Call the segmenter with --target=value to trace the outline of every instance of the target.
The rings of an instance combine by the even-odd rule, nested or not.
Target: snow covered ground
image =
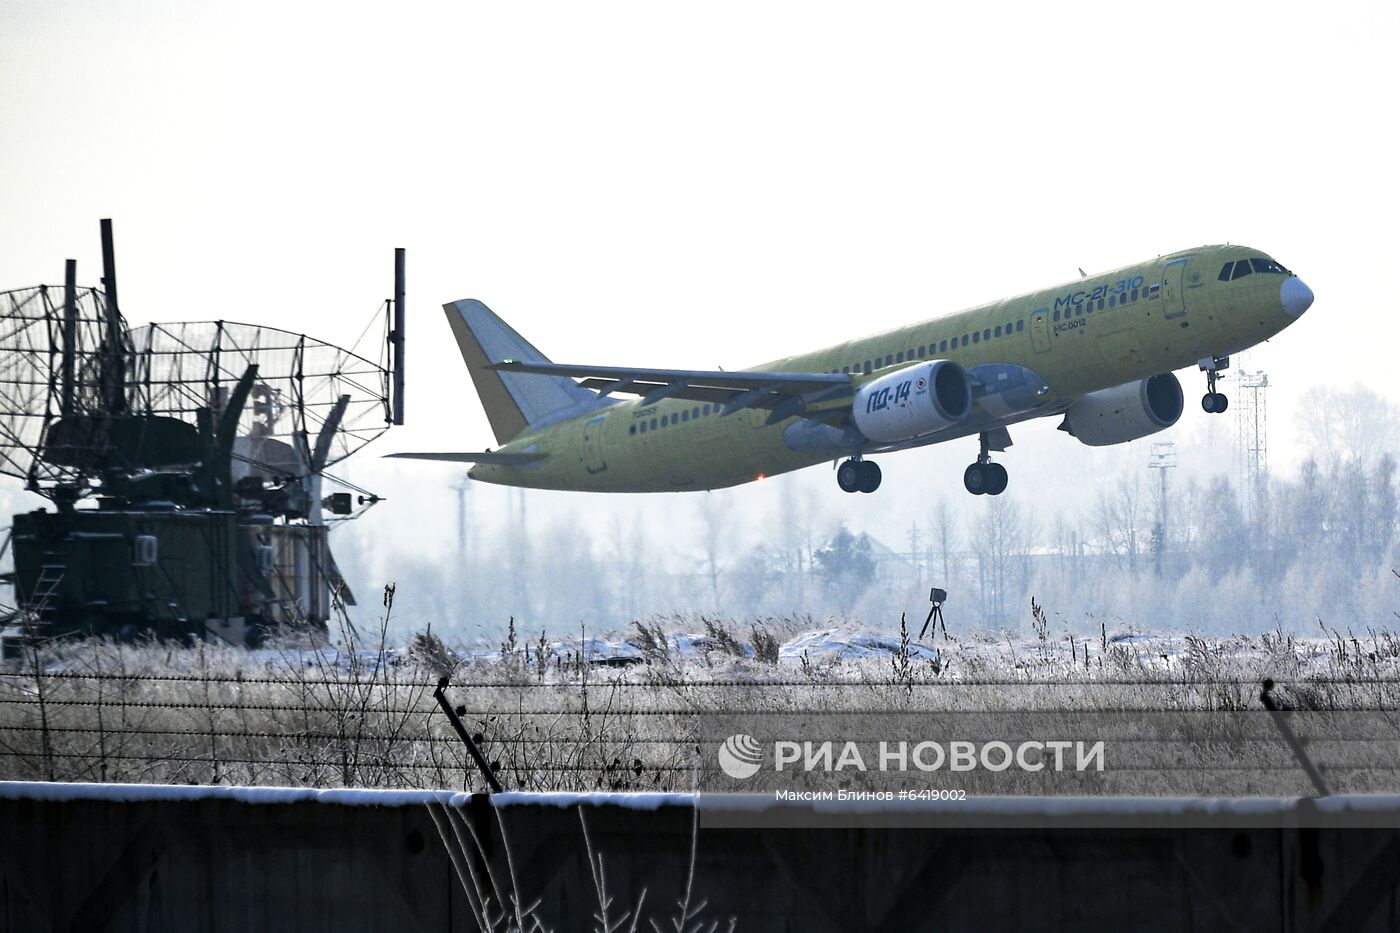
[[[597,671],[599,678],[630,677],[645,669],[652,677],[753,680],[804,676],[859,680],[895,676],[950,683],[1006,679],[1056,683],[1134,679],[1249,682],[1271,677],[1281,682],[1326,679],[1334,682],[1358,679],[1400,685],[1400,637],[1385,631],[1360,634],[1331,632],[1328,637],[1301,637],[1280,632],[1220,639],[1175,632],[1104,630],[1086,637],[1065,631],[1015,637],[1007,633],[978,632],[950,636],[935,630],[919,640],[917,631],[873,627],[851,620],[790,620],[774,625],[674,618],[635,625],[633,631],[593,636],[455,646],[414,635],[409,644],[380,650],[356,645],[281,645],[250,651],[228,648],[173,648],[162,645],[126,646],[74,643],[54,645],[42,658],[45,672],[78,676],[87,671],[116,667],[135,676],[197,677],[206,672],[250,677],[329,676],[399,682],[436,680],[436,674],[451,672],[454,682],[498,679],[495,674],[528,672],[566,680],[581,668]]]
[[[830,674],[845,669],[887,670],[903,650],[916,670],[929,668],[952,682],[999,672],[1046,680],[1110,677],[1135,671],[1151,676],[1170,677],[1188,668],[1198,676],[1212,673],[1279,678],[1336,675],[1339,663],[1368,668],[1373,676],[1400,678],[1400,642],[1385,633],[1368,633],[1365,637],[1302,638],[1279,634],[1213,640],[1188,634],[1133,631],[1106,632],[1088,639],[1048,632],[1044,638],[975,633],[970,637],[925,636],[921,641],[912,632],[904,649],[899,631],[875,630],[847,620],[796,632],[778,645],[777,668],[820,668]],[[664,660],[633,636],[552,641],[546,649],[553,658],[581,659],[595,667],[625,667],[663,660],[678,668],[736,666],[757,673],[773,666],[759,661],[753,645],[736,636],[743,657],[708,634],[685,631],[668,632]],[[500,649],[463,650],[460,657],[469,663],[490,665],[502,661]],[[533,664],[535,645],[521,656]],[[1111,673],[1105,673],[1104,660],[1111,661]]]

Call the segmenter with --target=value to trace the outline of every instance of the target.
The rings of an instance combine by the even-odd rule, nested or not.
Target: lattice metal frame
[[[253,394],[239,419],[238,437],[279,440],[300,454],[295,471],[281,458],[276,472],[301,476],[312,472],[311,453],[328,424],[320,469],[338,462],[384,432],[390,424],[390,374],[385,365],[308,336],[274,328],[225,321],[152,324],[129,330],[119,318],[108,318],[105,294],[94,288],[78,289],[70,312],[63,286],[39,286],[0,293],[0,473],[16,476],[41,495],[83,495],[97,487],[113,463],[105,459],[103,426],[125,415],[164,416],[194,425],[200,409],[209,409],[216,421],[229,394],[250,364],[259,366]],[[91,418],[98,427],[87,440],[91,457],[68,446],[63,457],[44,456],[52,426],[64,415]]]
[[[343,396],[349,399],[333,430],[334,434],[323,467],[339,462],[387,430],[390,420],[388,371],[380,364],[308,336],[273,328],[224,321],[151,324],[131,331],[135,355],[133,390],[141,410],[193,422],[199,408],[208,407],[217,418],[228,393],[251,364],[259,366],[253,396],[240,417],[239,437],[274,438],[299,449],[312,450]]]
[[[109,330],[104,293],[90,287],[76,290],[72,316],[67,315],[64,286],[41,286],[0,293],[0,473],[16,476],[37,492],[55,484],[81,486],[91,478],[91,469],[48,462],[40,456],[50,424],[66,411],[72,415],[98,416],[112,408],[120,369],[130,357],[131,345],[124,328]],[[65,380],[65,347],[71,347],[72,380]]]

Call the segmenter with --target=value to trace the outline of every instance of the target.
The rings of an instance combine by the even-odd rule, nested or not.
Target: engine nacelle
[[[1108,446],[1141,438],[1175,425],[1183,412],[1184,402],[1182,387],[1174,374],[1166,373],[1087,394],[1067,410],[1063,429],[1088,446]]]
[[[853,401],[853,415],[856,426],[865,437],[878,442],[900,442],[947,427],[966,417],[971,409],[972,392],[966,373],[958,364],[943,359],[910,365],[860,386]]]

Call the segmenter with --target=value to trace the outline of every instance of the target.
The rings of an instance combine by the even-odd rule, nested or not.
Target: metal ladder
[[[0,656],[7,658],[17,657],[22,646],[30,643],[35,636],[35,625],[44,622],[49,610],[49,604],[61,585],[66,571],[66,565],[53,559],[62,556],[46,552],[39,577],[27,599],[19,600],[19,612],[11,617],[12,625],[7,625],[0,633]]]
[[[48,604],[58,590],[62,583],[66,570],[66,564],[52,562],[55,555],[45,554],[46,562],[41,565],[41,572],[27,602],[27,607],[33,614],[36,619],[42,618],[48,608]]]

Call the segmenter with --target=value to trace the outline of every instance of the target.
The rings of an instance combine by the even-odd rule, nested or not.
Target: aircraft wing
[[[387,458],[395,458],[493,464],[516,466],[537,462],[544,459],[548,454],[537,452],[403,452],[383,455]]]
[[[678,370],[593,366],[507,360],[492,364],[488,368],[510,372],[569,377],[582,380],[583,387],[598,390],[602,395],[625,394],[641,396],[645,404],[673,398],[721,404],[725,415],[750,407],[768,409],[774,412],[769,421],[777,421],[802,412],[808,404],[848,394],[852,385],[849,376],[843,374],[739,371],[735,372]]]

